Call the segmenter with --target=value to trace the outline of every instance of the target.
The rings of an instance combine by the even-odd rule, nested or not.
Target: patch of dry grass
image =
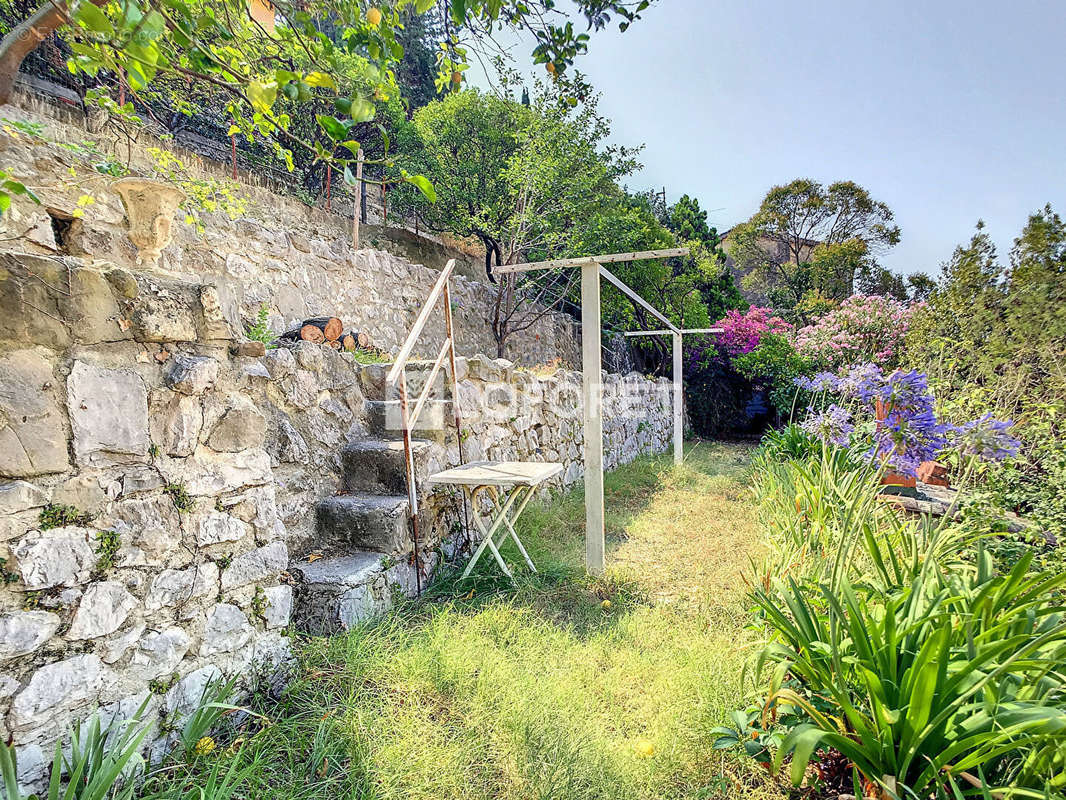
[[[520,532],[541,572],[523,577],[517,589],[496,577],[490,560],[472,581],[441,580],[427,597],[345,637],[314,641],[303,649],[304,675],[285,697],[286,710],[271,732],[279,752],[262,752],[261,789],[279,797],[348,797],[407,800],[460,798],[650,800],[654,798],[781,798],[781,794],[753,767],[711,750],[711,729],[743,701],[741,674],[752,650],[741,576],[760,544],[744,483],[747,450],[737,445],[701,444],[690,447],[684,466],[675,469],[669,458],[642,459],[608,475],[606,489],[609,569],[603,579],[590,580],[582,570],[584,512],[580,491],[537,504],[523,520]]]

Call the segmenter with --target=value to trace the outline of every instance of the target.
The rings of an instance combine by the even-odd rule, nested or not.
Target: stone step
[[[385,557],[379,552],[358,551],[345,555],[290,565],[289,571],[298,582],[294,595],[293,623],[298,630],[319,635],[345,630],[373,616],[383,609],[375,584],[379,582],[386,569]]]
[[[451,402],[447,400],[427,400],[412,431],[414,435],[440,442],[451,432],[454,422]],[[395,439],[402,436],[402,415],[399,400],[382,401],[376,400],[367,400],[365,404],[368,420],[368,426],[372,435]],[[409,412],[413,412],[414,403],[409,403]]]
[[[341,450],[342,474],[342,485],[345,492],[386,495],[401,495],[407,492],[404,449],[402,440],[362,439],[350,443]],[[427,440],[412,440],[412,446],[417,488],[421,497],[425,492],[424,479],[427,472],[427,463],[432,445]]]
[[[391,368],[392,364],[369,364],[361,367],[360,376],[363,391],[369,397],[380,400],[397,398],[397,389],[393,388],[391,397],[385,398],[385,382],[387,374]],[[427,377],[433,366],[433,361],[413,360],[407,363],[406,370],[408,395],[414,403],[425,386]],[[449,394],[449,369],[447,361],[439,371],[433,382],[433,397],[442,398]]]
[[[330,496],[316,505],[316,538],[318,543],[328,549],[340,548],[345,549],[354,548],[384,554],[405,553],[411,548],[411,541],[408,529],[408,499],[406,495],[383,496],[364,494]]]
[[[387,611],[398,596],[414,596],[416,592],[415,570],[408,559],[390,559],[377,552],[355,551],[307,563],[299,562],[290,565],[289,572],[297,581],[294,597],[293,623],[298,630],[317,635],[342,631]],[[436,553],[425,555],[423,563],[430,575],[437,564]]]

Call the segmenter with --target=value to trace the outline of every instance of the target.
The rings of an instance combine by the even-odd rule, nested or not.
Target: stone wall
[[[326,213],[257,185],[237,184],[233,194],[247,205],[236,219],[192,202],[196,219],[188,223],[183,212],[176,214],[173,242],[164,252],[158,269],[177,278],[214,284],[231,320],[247,325],[263,306],[276,333],[309,316],[340,316],[348,329],[366,332],[375,346],[391,353],[399,348],[437,278],[445,256],[455,256],[461,265],[453,283],[453,306],[460,353],[497,352],[490,325],[493,288],[473,278],[483,274],[483,266],[462,253],[447,250],[428,239],[376,225],[363,228],[360,250],[352,247],[350,218]],[[137,255],[127,235],[122,202],[109,186],[113,180],[94,167],[111,156],[140,174],[151,174],[155,161],[147,148],[164,146],[140,133],[140,141],[129,146],[50,117],[35,116],[13,106],[4,106],[4,118],[42,126],[39,134],[27,133],[7,123],[0,127],[0,167],[26,180],[43,202],[39,205],[20,197],[0,219],[0,238],[19,239],[20,249],[43,254],[69,254],[101,258],[117,266],[135,270]],[[571,316],[552,313],[510,338],[507,358],[528,366],[556,360],[571,366],[580,364],[578,325]],[[189,168],[189,179],[220,180],[219,166],[178,150]],[[424,340],[425,353],[435,353],[443,337],[443,324],[436,314]],[[407,256],[420,258],[436,267],[412,262]],[[186,185],[190,192],[205,191],[204,186]],[[211,196],[206,205],[220,200]]]
[[[268,350],[264,357],[237,356],[242,312],[253,301],[284,306],[288,274],[298,274],[320,293],[337,288],[331,240],[242,220],[211,241],[232,251],[224,258],[187,234],[159,271],[135,266],[118,209],[101,195],[108,210],[81,230],[81,246],[95,256],[60,256],[16,252],[26,243],[15,239],[0,256],[0,558],[4,558],[0,597],[0,734],[17,745],[22,780],[39,781],[54,738],[97,706],[126,715],[146,700],[159,724],[192,708],[212,676],[276,668],[287,660],[295,585],[315,546],[315,504],[338,491],[341,449],[370,435],[369,401],[379,399],[384,365],[359,365],[351,355],[308,343]],[[508,361],[477,357],[459,361],[464,456],[473,458],[557,460],[565,465],[560,485],[581,478],[580,373],[523,369]],[[669,447],[671,423],[669,386],[640,377],[604,375],[606,462],[610,466]],[[354,260],[392,276],[344,302],[378,326],[376,338],[399,337],[410,316],[383,297],[405,297],[413,310],[433,273],[377,251],[359,251]],[[396,588],[409,593],[413,584],[407,544],[376,562],[352,620],[388,607]],[[436,493],[428,501],[424,568],[454,550],[447,540],[457,509],[449,493]],[[456,463],[459,438],[445,427],[431,430],[426,470]],[[234,281],[240,265],[269,262],[278,266]],[[480,316],[463,316],[467,341],[476,341]],[[57,169],[51,150],[42,156],[41,174]],[[463,285],[462,301],[475,305],[477,287]],[[183,270],[192,260],[211,261],[212,269]],[[68,195],[43,193],[46,204],[60,203]],[[24,211],[21,224],[37,219]]]

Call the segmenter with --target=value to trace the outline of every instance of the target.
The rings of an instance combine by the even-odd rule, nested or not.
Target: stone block
[[[230,514],[219,512],[213,512],[206,514],[199,515],[194,523],[195,527],[197,544],[201,546],[208,546],[225,542],[237,542],[244,538],[249,532],[248,526],[243,522]]]
[[[203,424],[203,411],[198,397],[186,394],[180,394],[175,396],[166,409],[162,436],[164,453],[173,457],[186,457],[192,455],[196,448]]]
[[[65,471],[69,466],[67,444],[66,421],[55,396],[52,365],[44,356],[44,349],[28,349],[13,351],[0,356],[0,477],[19,478]]]
[[[181,570],[165,570],[157,575],[153,581],[145,599],[146,609],[153,610],[173,606],[178,606],[196,599],[217,594],[218,590],[219,570],[215,564],[209,562]]]
[[[207,440],[208,447],[220,452],[238,452],[262,446],[266,424],[263,416],[246,396],[237,394],[228,399],[229,406],[212,430]]]
[[[165,460],[158,465],[169,483],[183,484],[191,495],[202,496],[213,496],[249,487],[265,485],[273,480],[269,455],[262,449],[250,449],[235,453],[218,453],[206,447],[200,446],[191,458]]]
[[[26,687],[15,696],[8,719],[9,725],[13,731],[34,730],[48,726],[54,729],[64,725],[71,712],[81,709],[87,709],[99,701],[103,693],[117,684],[115,675],[96,655],[84,654],[43,666],[32,675]]]
[[[162,282],[154,277],[140,280],[140,292],[137,297],[128,302],[131,308],[130,316],[135,340],[145,342],[190,342],[197,339],[198,322],[202,321],[199,286],[172,281]]]
[[[222,671],[217,665],[209,664],[187,674],[173,687],[166,694],[164,704],[167,713],[171,715],[184,715],[192,712],[205,700],[209,687],[219,684],[224,678]]]
[[[43,531],[33,531],[20,540],[13,551],[23,583],[28,590],[36,590],[59,586],[71,587],[85,582],[95,561],[95,555],[90,544],[90,537],[94,534],[89,529],[71,526]]]
[[[174,358],[165,377],[166,385],[178,392],[189,395],[200,395],[212,387],[218,379],[219,371],[219,364],[217,360],[208,357],[179,355]]]
[[[134,371],[126,369],[109,369],[90,365],[80,360],[75,362],[67,383],[68,408],[70,413],[76,459],[80,465],[109,464],[147,455],[149,445],[147,395],[143,381]]]
[[[278,574],[288,567],[288,551],[284,542],[273,542],[267,545],[234,558],[229,567],[222,573],[221,586],[223,591],[227,591],[256,582],[275,581]]]
[[[113,633],[121,627],[133,609],[139,605],[137,599],[127,591],[123,584],[111,580],[90,585],[85,591],[66,637],[71,640],[92,639]]]
[[[43,490],[32,484],[25,481],[11,481],[0,486],[0,515],[14,514],[43,507],[48,501],[48,496]]]
[[[43,611],[20,611],[0,615],[0,662],[33,653],[52,637],[59,627],[61,620],[58,615]]]
[[[112,506],[106,515],[98,520],[97,525],[116,531],[124,543],[130,543],[144,552],[145,564],[154,565],[165,563],[168,557],[177,550],[181,541],[181,530],[179,516],[170,499],[164,496],[135,497],[122,500]]]
[[[221,603],[214,606],[208,615],[199,652],[201,657],[207,657],[221,653],[231,653],[239,650],[248,644],[255,632],[246,615],[237,606]]]
[[[174,626],[160,632],[150,632],[141,638],[130,661],[130,668],[136,672],[141,680],[148,681],[173,673],[178,667],[191,647],[192,641],[188,634],[181,628]]]
[[[293,587],[285,584],[264,589],[266,604],[263,612],[264,620],[267,628],[282,628],[288,625],[292,615],[293,607]]]

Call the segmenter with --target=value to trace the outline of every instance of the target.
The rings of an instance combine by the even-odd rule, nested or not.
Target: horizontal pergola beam
[[[660,250],[635,252],[533,262],[519,264],[494,266],[492,272],[498,274],[521,272],[536,270],[574,267],[578,267],[594,263],[598,264],[619,263],[641,260],[658,259],[686,256],[691,252],[688,247]]]
[[[674,332],[670,330],[651,330],[649,331],[643,331],[625,332],[624,335],[629,337],[660,335],[669,335]],[[703,329],[681,329],[680,333],[685,335],[690,334],[714,334],[723,333],[725,329],[717,328],[705,328]]]

